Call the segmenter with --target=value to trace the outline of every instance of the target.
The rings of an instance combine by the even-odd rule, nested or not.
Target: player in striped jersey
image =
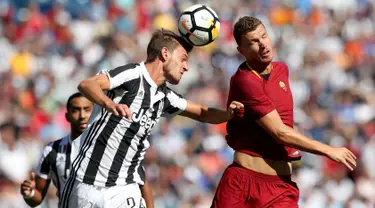
[[[228,112],[200,105],[186,100],[166,86],[166,82],[173,84],[178,84],[183,74],[188,71],[188,52],[193,48],[184,39],[170,31],[164,30],[157,30],[152,37],[147,48],[147,61],[137,64],[128,64],[109,71],[103,71],[97,75],[81,82],[78,88],[84,95],[96,104],[90,120],[90,126],[82,135],[80,152],[73,164],[71,175],[64,189],[64,193],[60,201],[60,207],[140,207],[140,200],[141,194],[137,184],[144,185],[145,177],[145,171],[143,165],[143,161],[146,149],[150,146],[148,139],[151,130],[162,117],[169,117],[179,114],[202,122],[215,123],[221,123],[227,121],[230,116]],[[232,113],[234,108],[242,107],[240,103],[233,102],[229,108]]]
[[[79,148],[79,143],[75,141],[87,126],[88,121],[93,108],[93,103],[86,98],[80,93],[75,93],[68,98],[67,105],[67,112],[65,116],[71,127],[71,133],[60,139],[49,143],[44,149],[37,168],[36,173],[32,172],[29,180],[25,180],[21,185],[21,193],[24,197],[26,203],[31,206],[36,206],[40,204],[47,192],[51,179],[58,191],[58,197],[62,190],[64,185],[69,175],[71,164],[71,162]]]
[[[36,173],[31,173],[30,179],[23,182],[21,186],[21,193],[24,197],[26,203],[31,206],[36,206],[41,203],[47,192],[51,179],[58,191],[57,195],[59,196],[63,189],[63,187],[67,180],[71,165],[71,161],[76,157],[80,143],[76,138],[82,133],[87,126],[88,121],[93,108],[93,103],[86,98],[80,93],[75,93],[68,98],[67,104],[66,109],[67,107],[66,120],[70,123],[71,133],[60,139],[49,143],[44,149],[37,168]],[[147,203],[152,205],[152,195],[148,194],[152,191],[145,185],[142,190]]]

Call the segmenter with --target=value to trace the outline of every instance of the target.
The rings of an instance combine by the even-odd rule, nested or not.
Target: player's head
[[[254,17],[244,16],[237,21],[234,26],[234,37],[238,45],[237,49],[247,60],[255,63],[256,64],[268,64],[272,61],[273,57],[273,50],[272,43],[268,35],[265,27],[262,22],[258,19]]]
[[[79,93],[75,93],[69,97],[66,105],[67,111],[66,115],[65,115],[67,120],[71,125],[71,130],[75,132],[76,133],[81,133],[85,130],[93,108],[93,103],[86,98],[80,93],[78,92]]]
[[[188,70],[188,53],[192,50],[193,46],[189,44],[187,40],[171,31],[162,29],[164,30],[158,30],[155,32],[153,34],[147,48],[147,58],[146,62],[149,63],[154,61],[158,59],[162,62],[163,66],[163,74],[167,81],[173,84],[178,84],[184,72]]]

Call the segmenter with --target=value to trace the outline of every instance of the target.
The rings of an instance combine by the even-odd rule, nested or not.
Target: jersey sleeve
[[[127,83],[139,77],[141,72],[140,71],[136,64],[129,64],[127,65],[118,67],[111,70],[103,70],[98,73],[101,74],[105,74],[109,78],[110,84],[110,90],[111,90]]]
[[[235,85],[234,89],[238,91],[233,93],[238,94],[238,101],[244,104],[245,108],[244,109],[244,116],[248,117],[253,120],[257,120],[261,118],[270,112],[275,109],[275,108],[272,102],[268,97],[265,92],[261,82],[250,77],[247,75],[235,80],[233,84]]]
[[[52,143],[50,144],[44,148],[41,156],[37,167],[36,170],[36,175],[37,175],[42,178],[48,180],[46,179],[51,179],[51,168],[52,164],[51,163],[51,151],[53,151],[52,144]]]
[[[165,93],[166,91],[166,97],[163,109],[161,116],[164,117],[172,117],[179,114],[180,113],[186,109],[187,105],[187,100],[183,98],[183,97],[172,90],[170,88],[166,87]]]

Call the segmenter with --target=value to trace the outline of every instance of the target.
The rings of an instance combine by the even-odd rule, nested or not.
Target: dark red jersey
[[[244,62],[237,71],[231,78],[228,105],[234,100],[243,103],[245,107],[243,111],[237,113],[234,118],[227,123],[227,142],[230,147],[237,151],[256,156],[274,160],[297,160],[301,158],[300,152],[293,148],[288,147],[281,144],[277,143],[275,139],[255,122],[270,112],[276,109],[285,125],[293,128],[293,100],[288,79],[288,68],[284,63],[278,62],[272,62],[272,70],[267,80],[253,70]]]

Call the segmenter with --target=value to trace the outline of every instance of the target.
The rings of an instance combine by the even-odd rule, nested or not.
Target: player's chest
[[[151,113],[158,110],[158,106],[162,105],[165,98],[165,94],[154,89],[151,89],[147,91],[143,90],[140,90],[135,93],[134,94],[132,102],[130,104],[130,109],[137,111],[143,109],[144,112],[149,112]]]
[[[130,106],[131,116],[131,118],[132,122],[139,123],[139,125],[143,127],[148,131],[152,129],[155,126],[159,119],[161,115],[165,100],[165,94],[154,91],[150,91],[152,92],[150,93],[141,94],[145,92],[137,93],[140,94],[136,96]]]
[[[64,152],[59,152],[57,155],[56,159],[55,170],[52,172],[56,172],[56,177],[60,179],[61,180],[66,180],[70,173],[70,168],[72,160],[71,156],[69,153],[68,155],[66,151]]]
[[[271,100],[274,104],[276,108],[279,112],[283,110],[291,110],[293,107],[293,101],[289,83],[288,78],[287,76],[277,76],[273,77],[271,75],[268,81],[263,81],[263,86],[266,94]]]

